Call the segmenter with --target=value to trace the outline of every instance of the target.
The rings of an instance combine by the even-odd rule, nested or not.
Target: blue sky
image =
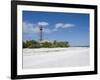
[[[63,41],[68,41],[71,46],[85,46],[89,45],[89,14],[72,13],[68,13],[52,12],[44,12],[28,11],[23,11],[23,21],[22,19],[23,23],[23,40],[30,40],[34,39],[35,40],[39,40],[39,28],[37,27],[42,26],[43,26],[43,38],[46,40],[50,40],[50,41],[54,40]]]

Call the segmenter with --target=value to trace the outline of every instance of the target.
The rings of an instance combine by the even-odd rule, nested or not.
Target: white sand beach
[[[71,47],[67,48],[46,48],[34,49],[30,49],[26,48],[28,49],[23,49],[23,67],[24,69],[37,68],[46,68],[61,67],[73,67],[78,66],[76,67],[81,66],[89,66],[90,62],[90,52],[88,47]]]

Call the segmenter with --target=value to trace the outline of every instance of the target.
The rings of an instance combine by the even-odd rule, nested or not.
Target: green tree
[[[56,45],[56,47],[69,47],[69,43],[67,42],[57,42]]]
[[[27,46],[25,42],[23,40],[23,48],[27,48]]]
[[[23,48],[40,48],[40,45],[37,41],[33,40],[28,40],[25,42],[23,42]]]
[[[52,43],[48,42],[44,42],[43,44],[42,42],[42,47],[47,48],[52,48]]]
[[[23,41],[23,48],[42,48],[42,47],[46,48],[50,48],[63,47],[69,47],[70,46],[68,42],[67,41],[63,41],[57,42],[55,39],[54,42],[45,42],[41,43],[37,41],[33,40],[26,40],[28,41]]]

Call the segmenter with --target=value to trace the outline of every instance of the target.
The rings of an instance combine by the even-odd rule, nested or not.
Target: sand
[[[73,67],[78,66],[76,67],[83,66],[89,66],[90,62],[90,52],[88,47],[71,47],[67,48],[46,48],[34,49],[30,49],[26,48],[28,49],[23,49],[23,68],[27,69],[32,68],[46,68],[61,67]]]

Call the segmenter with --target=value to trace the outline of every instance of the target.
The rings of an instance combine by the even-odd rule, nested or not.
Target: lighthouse
[[[40,25],[39,28],[39,43],[50,42],[49,40],[45,40],[43,34],[43,29],[44,29],[42,25]]]
[[[40,34],[39,38],[40,36],[39,40],[42,41],[43,39],[43,26],[39,26],[40,33],[39,36]]]

